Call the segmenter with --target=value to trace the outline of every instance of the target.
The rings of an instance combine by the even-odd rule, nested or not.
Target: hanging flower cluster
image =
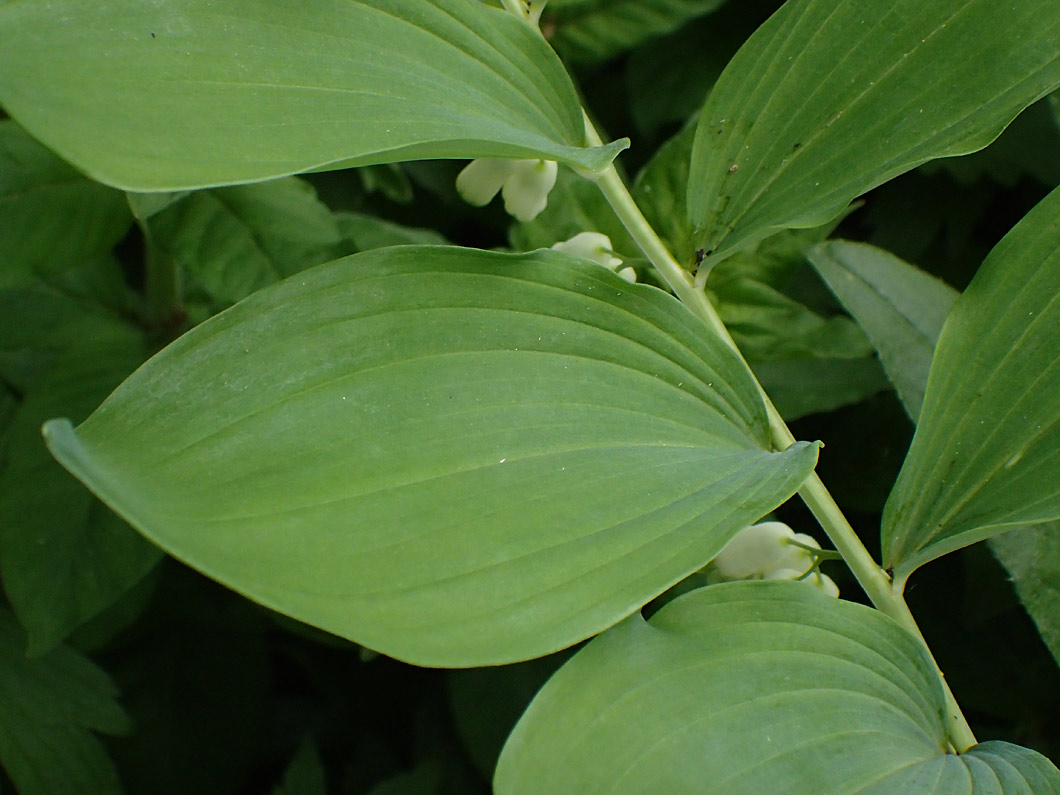
[[[795,532],[783,522],[769,521],[746,527],[738,533],[712,562],[708,574],[713,581],[724,581],[746,579],[779,579],[804,580],[829,595],[838,597],[838,588],[831,578],[817,571],[817,557],[812,550],[821,550],[817,541],[808,535]]]
[[[623,261],[614,255],[611,242],[608,236],[597,232],[581,232],[568,240],[553,244],[552,249],[565,253],[594,261],[614,271],[621,277],[631,283],[636,282],[636,271],[631,267],[622,267]]]
[[[472,206],[485,206],[500,192],[504,201],[506,211],[518,220],[525,222],[533,220],[546,207],[548,194],[556,182],[558,169],[557,162],[542,160],[476,159],[467,165],[456,178],[456,189],[460,196]]]

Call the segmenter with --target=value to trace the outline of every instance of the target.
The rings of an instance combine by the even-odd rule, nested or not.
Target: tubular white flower
[[[801,580],[806,573],[805,569],[801,570],[788,568],[783,568],[773,571],[762,578],[766,580],[798,580],[809,584],[826,594],[836,598],[840,595],[838,587],[831,578],[817,571],[813,572]]]
[[[608,236],[598,232],[581,232],[568,240],[553,244],[552,249],[591,260],[614,271],[622,278],[631,283],[636,283],[636,271],[631,267],[622,267],[623,261],[612,253],[612,244]]]
[[[784,523],[772,521],[749,526],[737,533],[712,563],[715,570],[723,579],[729,580],[751,578],[761,578],[778,569],[797,568],[799,556],[807,557],[807,552],[788,543],[795,538],[794,531]],[[800,575],[810,568],[812,561],[800,570]]]
[[[612,270],[621,265],[622,260],[612,255],[612,244],[608,236],[598,232],[582,232],[565,241],[558,242],[552,246],[554,250],[591,260]]]
[[[514,172],[516,161],[499,159],[478,159],[470,162],[458,175],[456,181],[456,190],[463,200],[474,206],[485,206],[494,198]]]
[[[501,190],[507,212],[518,220],[525,222],[531,221],[546,208],[548,194],[556,182],[558,167],[556,162],[541,160],[515,160],[513,171],[504,183]]]
[[[456,185],[457,193],[472,206],[485,206],[501,191],[507,213],[524,222],[532,220],[546,207],[548,194],[555,183],[559,167],[554,161],[536,160],[478,159],[471,161],[457,176]]]

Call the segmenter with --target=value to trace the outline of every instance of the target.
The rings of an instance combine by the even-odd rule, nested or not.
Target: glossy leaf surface
[[[885,507],[882,538],[885,564],[902,577],[929,560],[1017,525],[1060,519],[1060,385],[1060,301],[1060,191],[1054,191],[1023,219],[992,251],[948,316],[936,348],[917,431],[896,484]]]
[[[546,157],[597,169],[611,160],[622,144],[586,151],[580,107],[567,74],[547,44],[513,16],[469,0],[160,0],[49,0],[0,6],[0,104],[35,136],[97,180],[130,190],[174,190],[262,180],[314,169],[437,157]]]
[[[800,444],[781,454],[769,453],[764,410],[746,368],[671,297],[653,288],[628,284],[601,266],[550,252],[513,256],[449,248],[406,247],[368,252],[315,268],[257,294],[185,335],[132,376],[76,433],[62,421],[45,427],[52,452],[127,520],[177,557],[267,606],[393,656],[422,664],[464,666],[506,662],[542,655],[598,633],[710,560],[735,532],[789,497],[815,465],[816,446]]]
[[[779,228],[816,226],[836,217],[856,196],[930,159],[972,152],[987,145],[1024,108],[1060,85],[1060,7],[1052,0],[1028,0],[999,7],[995,0],[914,0],[869,4],[855,0],[790,0],[742,46],[716,84],[701,115],[695,140],[689,189],[689,210],[697,245],[721,257]]]
[[[866,244],[832,241],[808,249],[807,257],[832,291],[871,339],[906,411],[915,422],[918,417],[936,343],[947,313],[960,293],[940,280],[881,249]]]
[[[647,622],[637,614],[590,642],[544,686],[509,738],[493,782],[498,795],[547,792],[607,793],[753,793],[782,791],[800,795],[828,792],[974,794],[1052,792],[1060,783],[1060,773],[1047,759],[1029,750],[1002,743],[983,743],[960,757],[945,753],[944,699],[930,661],[916,641],[889,618],[865,607],[827,597],[803,583],[750,581],[702,588],[671,601]]]

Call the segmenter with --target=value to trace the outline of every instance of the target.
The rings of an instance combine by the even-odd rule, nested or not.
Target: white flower
[[[818,571],[813,572],[807,576],[805,570],[785,568],[777,570],[762,578],[766,580],[798,580],[809,583],[827,595],[834,597],[839,597],[839,589],[832,579]]]
[[[456,189],[463,199],[474,206],[485,206],[501,191],[506,211],[517,219],[524,222],[533,220],[546,206],[548,194],[555,183],[558,171],[557,165],[554,161],[532,160],[477,159],[468,164],[459,174],[456,181]]]
[[[633,284],[636,280],[636,273],[632,267],[621,268],[623,261],[613,255],[611,242],[608,236],[598,232],[581,232],[568,240],[553,244],[552,249],[575,256],[591,260],[617,272],[619,276]]]
[[[838,589],[830,578],[816,571],[806,576],[814,567],[816,561],[811,550],[821,548],[814,538],[805,534],[796,534],[789,526],[780,522],[771,521],[749,526],[738,532],[711,564],[711,576],[719,580],[758,579],[799,579],[804,578],[825,592],[838,597]]]

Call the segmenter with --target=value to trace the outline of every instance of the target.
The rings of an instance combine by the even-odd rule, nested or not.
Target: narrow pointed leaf
[[[990,253],[974,279],[949,313],[937,345],[916,434],[896,484],[884,509],[882,538],[885,563],[901,578],[931,559],[1017,525],[1060,519],[1060,362],[1056,355],[1060,340],[1060,191],[1054,191],[1023,219]]]
[[[1042,525],[1015,529],[990,539],[988,543],[993,554],[1003,564],[1024,607],[1034,622],[1043,642],[1060,665],[1060,524],[1047,523]]]
[[[945,753],[944,698],[933,666],[919,643],[890,619],[864,606],[829,598],[804,583],[753,581],[701,588],[672,601],[646,622],[637,614],[590,642],[545,685],[511,734],[499,761],[493,785],[498,795],[549,792],[608,793],[793,793],[939,793],[969,795],[1052,792],[1060,785],[1060,773],[1048,760],[1032,751],[1001,743],[983,743],[961,757]]]
[[[710,560],[736,531],[789,497],[813,468],[817,448],[802,443],[783,453],[769,453],[764,410],[745,367],[675,300],[653,287],[630,285],[603,267],[551,252],[514,256],[449,248],[405,247],[372,251],[314,268],[253,296],[187,334],[132,375],[75,433],[66,422],[49,423],[45,430],[53,453],[128,521],[173,554],[225,584],[279,611],[395,657],[422,664],[459,666],[493,664],[540,656],[600,632]]]
[[[839,300],[871,339],[906,411],[915,422],[919,414],[935,346],[947,313],[959,295],[957,291],[940,280],[883,250],[869,245],[842,241],[829,241],[807,250],[807,258]]]
[[[700,118],[692,157],[689,210],[698,245],[720,257],[779,228],[816,226],[836,217],[856,196],[930,159],[968,153],[986,146],[1024,108],[1060,85],[1060,6],[1051,0],[1028,0],[999,7],[995,0],[907,0],[869,4],[855,0],[790,0],[743,45],[713,89]]]
[[[437,157],[545,157],[596,169],[608,163],[624,144],[586,150],[580,107],[570,80],[547,43],[514,17],[473,0],[267,0],[49,0],[0,5],[0,104],[40,140],[97,180],[133,191],[174,190],[262,180],[314,169]]]

